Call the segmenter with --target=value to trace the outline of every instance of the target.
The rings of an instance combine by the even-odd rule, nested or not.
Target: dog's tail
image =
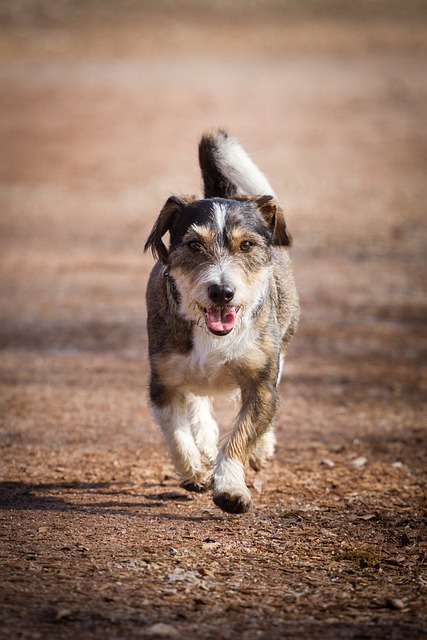
[[[219,129],[203,133],[199,146],[199,162],[203,178],[205,198],[219,197],[224,198],[229,198],[235,195],[265,195],[276,196],[267,179],[236,140],[229,136],[226,131]]]

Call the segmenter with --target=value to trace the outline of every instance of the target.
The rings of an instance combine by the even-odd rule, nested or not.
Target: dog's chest
[[[197,332],[194,337],[193,346],[187,355],[177,354],[170,355],[163,363],[161,377],[167,385],[200,395],[212,395],[233,393],[240,385],[236,371],[242,371],[246,367],[251,370],[260,366],[265,362],[265,355],[250,334],[230,336],[223,338],[212,337],[204,332]]]

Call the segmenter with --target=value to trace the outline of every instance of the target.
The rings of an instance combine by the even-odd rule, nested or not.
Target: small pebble
[[[405,605],[403,601],[401,599],[397,598],[387,598],[386,600],[386,604],[387,608],[394,610],[400,610],[404,609]]]
[[[353,467],[354,466],[360,468],[366,465],[368,459],[362,456],[361,456],[352,460]]]
[[[335,465],[335,464],[332,460],[328,459],[325,459],[321,461],[321,465],[325,466],[329,468],[333,468]]]
[[[153,625],[148,629],[148,635],[156,637],[165,637],[174,638],[179,636],[178,632],[176,628],[171,625],[164,623],[157,623]]]

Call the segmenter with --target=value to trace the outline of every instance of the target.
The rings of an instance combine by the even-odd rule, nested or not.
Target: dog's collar
[[[166,280],[166,285],[175,303],[179,305],[181,298],[179,291],[177,287],[175,279],[170,275],[170,270],[169,266],[165,266],[163,272],[163,276]]]
[[[266,299],[266,298],[265,294],[258,302],[252,311],[251,316],[252,318],[256,318],[261,311]]]

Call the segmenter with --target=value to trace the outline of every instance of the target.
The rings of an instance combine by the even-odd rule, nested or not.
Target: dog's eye
[[[247,240],[244,241],[240,243],[240,251],[247,253],[247,252],[251,251],[254,245],[251,241]]]
[[[188,243],[188,245],[189,249],[194,253],[200,252],[203,248],[203,244],[197,241],[192,241]]]

